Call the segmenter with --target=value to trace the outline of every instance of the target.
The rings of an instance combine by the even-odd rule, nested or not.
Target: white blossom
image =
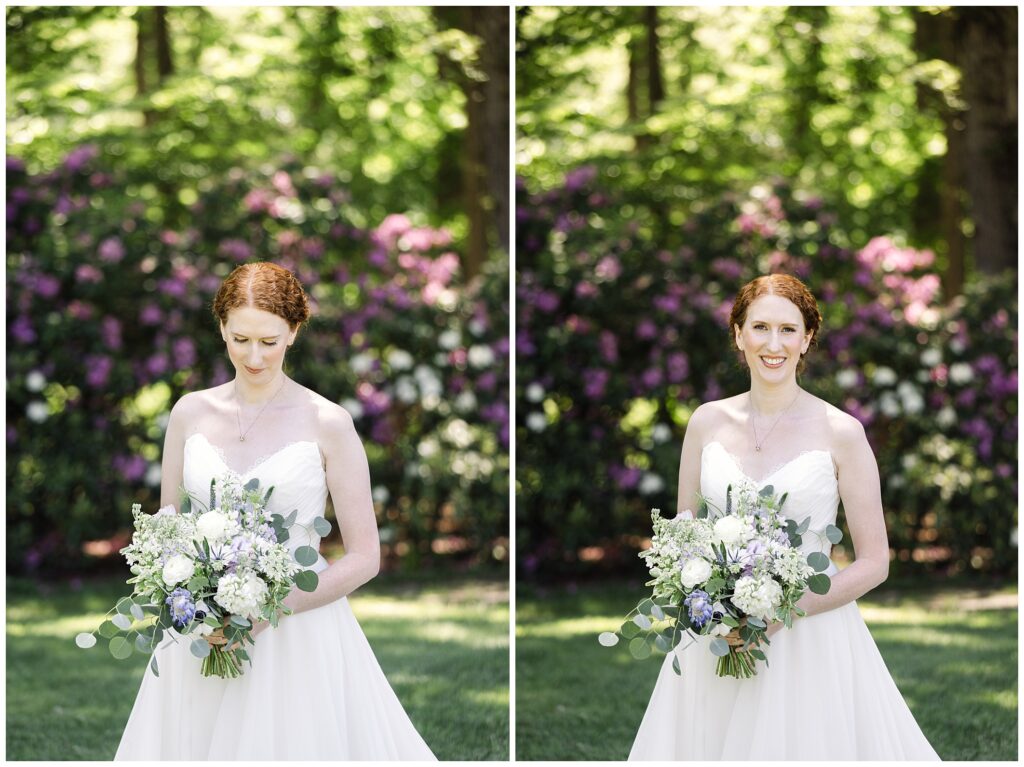
[[[839,387],[845,389],[853,388],[858,383],[858,375],[856,371],[851,369],[843,369],[836,374],[836,382]]]
[[[414,363],[414,359],[410,353],[401,349],[395,349],[390,352],[387,357],[387,363],[392,370],[401,371],[410,369]]]
[[[957,416],[955,411],[951,406],[946,405],[936,414],[935,418],[936,424],[942,428],[948,428],[957,422]]]
[[[667,424],[659,423],[653,427],[651,436],[652,440],[655,444],[662,444],[669,441],[672,436],[672,430]]]
[[[708,562],[700,558],[695,557],[685,562],[680,569],[680,579],[683,586],[687,589],[692,589],[697,586],[702,584],[709,579],[712,573],[712,567]]]
[[[195,562],[191,559],[181,554],[175,554],[168,558],[162,569],[162,579],[169,589],[182,582],[187,582],[193,575],[195,568]]]
[[[420,394],[418,389],[412,378],[408,376],[401,376],[396,380],[394,390],[395,395],[398,400],[406,404],[410,404],[419,400]]]
[[[457,330],[449,329],[441,333],[438,338],[438,345],[445,350],[450,351],[458,347],[461,341],[461,335]]]
[[[647,495],[654,494],[662,491],[665,487],[665,481],[659,476],[651,472],[645,472],[642,476],[638,485],[639,493]]]
[[[465,413],[473,411],[477,406],[477,400],[475,394],[471,391],[467,390],[460,393],[456,398],[454,402],[454,406],[457,411]]]
[[[547,418],[543,413],[537,412],[532,412],[526,416],[526,426],[531,430],[535,432],[542,432],[547,426]]]
[[[920,360],[922,365],[928,368],[933,368],[942,362],[942,355],[939,349],[935,348],[927,348],[921,355]]]
[[[26,408],[26,416],[32,421],[38,423],[44,422],[49,416],[49,407],[46,402],[40,401],[31,401]]]
[[[969,364],[964,362],[957,362],[950,366],[948,374],[951,382],[958,385],[968,383],[973,380],[974,376],[973,370]]]
[[[470,366],[479,369],[486,368],[492,365],[495,360],[495,355],[492,349],[486,345],[475,345],[470,347],[467,354],[467,358]]]
[[[364,375],[372,369],[373,362],[373,358],[369,355],[365,353],[358,353],[349,359],[349,366],[354,373],[359,376]]]
[[[875,371],[872,378],[873,383],[879,386],[888,386],[896,383],[897,379],[897,375],[891,368],[884,366],[879,366]]]
[[[37,392],[42,391],[46,384],[46,378],[39,370],[31,370],[26,377],[25,385],[27,390],[33,392]]]
[[[526,388],[525,395],[527,400],[536,403],[544,399],[545,391],[541,384],[535,382],[530,384]]]
[[[338,403],[355,419],[361,418],[365,410],[361,404],[357,399],[349,398]]]

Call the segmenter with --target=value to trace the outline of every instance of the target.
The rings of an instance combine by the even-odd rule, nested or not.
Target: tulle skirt
[[[243,676],[233,679],[200,676],[201,661],[191,654],[187,638],[157,650],[159,678],[148,668],[114,759],[125,760],[436,760],[395,696],[345,598],[334,603],[284,618],[278,627],[265,629],[248,650],[253,665],[245,664]]]
[[[638,760],[940,760],[916,722],[889,673],[854,601],[837,609],[798,620],[792,629],[783,629],[773,635],[767,653],[770,668],[759,662],[757,676],[749,679],[721,678],[715,675],[715,659],[706,646],[711,638],[699,637],[695,645],[677,651],[683,676],[674,673],[671,653],[666,658],[628,759]]]

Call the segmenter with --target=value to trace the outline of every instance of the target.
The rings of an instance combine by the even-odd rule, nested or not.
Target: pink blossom
[[[243,262],[250,258],[252,254],[252,250],[249,244],[243,240],[236,238],[230,238],[221,242],[218,248],[219,255],[233,259],[239,262]]]
[[[689,371],[689,361],[685,353],[681,352],[673,352],[667,357],[668,378],[671,383],[679,383],[687,378]]]
[[[243,204],[248,211],[253,214],[263,213],[268,211],[274,198],[269,191],[261,189],[252,189],[243,200]]]
[[[139,316],[139,320],[142,325],[150,326],[159,324],[163,319],[163,314],[161,309],[156,304],[148,303],[142,306]]]
[[[20,314],[10,326],[10,331],[15,340],[23,344],[29,344],[35,341],[37,336],[28,317]]]
[[[167,355],[161,351],[148,358],[145,364],[146,371],[151,375],[155,377],[161,376],[168,370],[169,362]]]
[[[677,297],[670,295],[662,295],[654,298],[653,303],[656,308],[670,315],[678,312],[680,308],[680,303]]]
[[[287,172],[283,171],[277,171],[272,178],[272,185],[279,194],[288,197],[296,197],[297,193],[291,178]]]
[[[97,268],[89,264],[83,264],[76,268],[76,281],[83,283],[100,283],[103,279],[103,273]]]
[[[86,320],[91,319],[94,313],[94,308],[89,304],[76,299],[68,303],[68,314],[73,318],[77,320]]]
[[[610,373],[604,369],[588,368],[583,371],[584,392],[587,397],[593,400],[600,399],[604,394],[606,386],[610,378]]]
[[[399,238],[411,228],[412,224],[408,217],[402,214],[389,214],[373,232],[373,236],[376,241],[387,248],[394,248]]]
[[[620,261],[615,256],[609,255],[601,259],[595,268],[595,275],[600,279],[604,281],[614,281],[622,274],[622,267]]]
[[[86,374],[86,380],[89,386],[95,389],[101,389],[106,386],[114,364],[112,358],[105,356],[88,355],[85,360]]]
[[[107,263],[119,263],[124,257],[126,253],[125,248],[120,238],[113,236],[104,239],[100,244],[98,249],[99,259]]]
[[[37,294],[47,299],[51,299],[57,296],[60,291],[61,284],[59,280],[51,275],[40,274],[35,276],[34,283],[34,289]]]
[[[645,340],[649,340],[657,337],[658,333],[657,327],[654,322],[646,318],[640,321],[637,326],[635,332],[637,338]]]
[[[116,455],[112,460],[113,467],[122,477],[127,482],[133,482],[138,480],[145,474],[146,468],[146,462],[141,456],[137,455],[126,456],[122,455]]]
[[[122,344],[121,337],[121,324],[118,319],[112,316],[107,316],[102,319],[101,328],[104,344],[109,348],[113,350],[119,350]]]
[[[610,331],[606,330],[602,330],[599,335],[599,345],[602,358],[605,362],[610,364],[615,363],[618,359],[618,346],[616,336]]]

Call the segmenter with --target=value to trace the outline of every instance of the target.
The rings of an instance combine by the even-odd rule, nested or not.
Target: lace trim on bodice
[[[821,454],[828,458],[833,477],[837,478],[835,462],[830,451],[823,449],[804,450],[787,460],[776,465],[760,479],[756,480],[745,471],[737,457],[728,450],[716,439],[703,446],[705,451],[713,445],[717,445],[720,450],[729,458],[738,472],[745,478],[759,486],[766,485],[767,481],[773,478],[785,468],[808,455]]]
[[[250,465],[244,472],[238,472],[229,466],[223,449],[213,443],[200,432],[196,432],[187,438],[185,444],[198,437],[216,454],[227,471],[239,477],[247,476],[279,454],[298,445],[312,445],[316,450],[321,470],[324,470],[318,443],[311,440],[296,440],[285,444],[272,451],[263,454],[254,461]]]

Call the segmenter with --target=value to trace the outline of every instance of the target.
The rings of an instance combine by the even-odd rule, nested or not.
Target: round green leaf
[[[119,613],[112,617],[111,621],[118,629],[127,630],[131,628],[132,622],[131,618],[124,614]]]
[[[630,639],[636,636],[640,633],[639,627],[631,620],[626,620],[621,626],[618,633],[622,635],[625,639]]]
[[[823,552],[813,552],[807,556],[807,563],[816,571],[820,573],[828,569],[830,562],[828,557]]]
[[[630,652],[633,657],[639,660],[643,660],[650,656],[651,652],[651,648],[650,646],[643,637],[637,637],[630,641],[629,648]]]
[[[130,609],[130,613],[132,617],[139,621],[145,620],[145,613],[142,607],[138,604],[133,603]]]
[[[830,589],[831,582],[829,576],[819,573],[808,578],[807,583],[809,589],[816,594],[827,594]]]
[[[619,642],[618,637],[615,633],[609,632],[602,632],[598,638],[600,644],[606,647],[610,647],[614,646]]]
[[[747,616],[747,624],[754,627],[763,629],[767,627],[767,624],[763,620],[758,618],[754,616]]]
[[[130,614],[131,608],[133,603],[129,597],[122,597],[117,603],[115,608],[117,613],[124,615]]]
[[[117,636],[110,640],[108,649],[113,657],[119,660],[124,660],[131,656],[133,651],[132,643],[128,641],[125,637]]]
[[[332,529],[331,523],[323,517],[316,517],[313,521],[313,527],[314,531],[318,536],[323,537],[329,535]]]
[[[311,566],[316,563],[319,557],[318,552],[310,546],[302,546],[295,550],[294,555],[295,560],[302,566],[307,567]]]
[[[105,620],[99,627],[98,632],[100,636],[106,639],[111,639],[119,634],[119,629],[114,623],[109,620]]]
[[[308,592],[313,592],[317,587],[319,579],[317,573],[311,570],[305,570],[297,572],[293,577],[294,582],[300,590]]]
[[[811,518],[807,517],[798,525],[795,531],[797,535],[803,535],[809,528]]]
[[[639,628],[643,630],[647,630],[651,628],[652,624],[651,620],[647,616],[642,614],[637,614],[639,615],[634,616],[632,620]]]
[[[830,524],[825,528],[825,535],[829,542],[834,545],[840,543],[843,538],[843,532],[837,527]]]
[[[663,634],[658,634],[655,638],[655,643],[654,641],[655,648],[662,652],[667,653],[671,650],[671,640]]]
[[[77,635],[75,640],[77,647],[84,649],[88,649],[96,645],[97,641],[95,636],[91,633],[83,632]]]
[[[140,633],[135,640],[135,647],[138,652],[145,654],[151,652],[154,648],[151,635],[149,636]]]
[[[655,619],[660,620],[664,620],[666,616],[664,611],[661,606],[655,604],[651,610],[651,614]]]
[[[731,628],[737,628],[739,625],[739,621],[730,615],[726,614],[721,617],[721,623]]]
[[[241,616],[236,615],[232,615],[229,620],[230,624],[239,628],[244,629],[248,629],[252,627],[252,623],[247,619]]]
[[[650,599],[645,599],[639,604],[637,609],[641,614],[646,615],[650,615],[652,610],[654,606],[654,602]]]
[[[721,637],[715,637],[710,644],[710,650],[712,654],[718,657],[722,657],[728,655],[730,651],[730,645]]]
[[[211,653],[211,647],[204,638],[197,638],[190,643],[190,650],[193,655],[198,658],[205,658]]]

